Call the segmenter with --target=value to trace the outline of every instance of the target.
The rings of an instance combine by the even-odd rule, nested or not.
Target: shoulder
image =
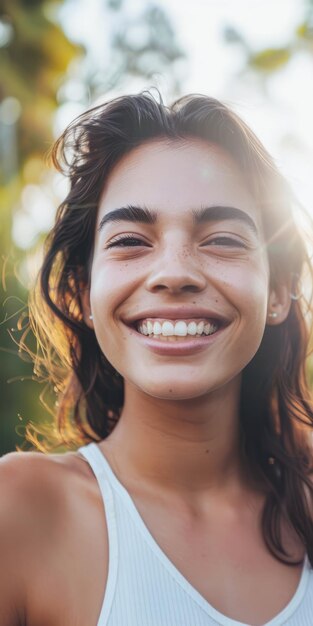
[[[48,531],[47,525],[55,524],[62,511],[60,504],[65,504],[68,497],[68,492],[70,485],[73,489],[77,483],[87,481],[89,476],[88,469],[84,466],[82,457],[75,453],[55,454],[44,454],[40,452],[12,452],[0,457],[0,516],[7,517],[9,521],[14,513],[23,513],[23,528],[28,532],[27,523],[32,528],[37,525],[42,527],[42,522],[45,521],[45,530]],[[18,516],[15,521],[18,523]]]
[[[0,620],[1,626],[15,626],[24,623],[22,617],[27,611],[26,599],[28,591],[28,582],[34,573],[43,551],[49,556],[49,546],[58,544],[62,527],[74,506],[75,493],[88,488],[87,471],[78,455],[71,453],[55,455],[43,454],[39,452],[12,452],[0,457]]]
[[[90,471],[85,467],[90,465],[81,455],[76,452],[71,452],[55,454],[45,453],[34,451],[26,452],[11,452],[0,457],[0,480],[8,479],[12,487],[12,481],[16,486],[28,484],[30,489],[33,485],[31,479],[36,477],[36,487],[38,487],[38,481],[45,483],[46,480],[53,482],[53,478],[59,473],[70,476],[71,473],[79,474],[81,477],[90,475]]]
[[[41,514],[49,507],[53,515],[53,502],[60,498],[60,486],[57,486],[57,474],[58,464],[47,456],[37,452],[11,452],[0,458],[0,525],[8,524],[7,532],[19,530],[19,537],[26,535],[30,540],[36,525],[40,523]]]
[[[9,515],[12,509],[17,508],[22,508],[31,496],[37,500],[39,496],[43,493],[48,478],[52,479],[51,467],[51,463],[46,456],[38,452],[11,452],[1,457],[0,462],[0,501],[1,505],[5,501],[6,507],[0,506],[0,513]]]
[[[31,572],[31,561],[30,556],[35,544],[36,533],[39,527],[39,517],[38,513],[42,507],[40,502],[45,492],[44,486],[44,475],[47,464],[42,458],[40,454],[12,452],[2,456],[0,460],[0,551],[1,555],[0,566],[0,623],[6,626],[16,625],[24,623],[22,616],[26,614],[26,582]]]
[[[0,457],[0,483],[1,487],[0,494],[0,498],[2,489],[6,489],[11,495],[11,500],[16,500],[17,496],[23,500],[31,495],[36,495],[43,489],[53,484],[55,473],[59,471],[59,468],[64,467],[64,463],[58,463],[57,455],[50,455],[37,452],[11,452]]]

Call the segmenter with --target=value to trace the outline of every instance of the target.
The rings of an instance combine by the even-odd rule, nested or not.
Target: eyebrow
[[[219,205],[204,207],[192,210],[193,221],[195,225],[200,225],[211,221],[230,220],[238,220],[244,222],[255,235],[258,235],[258,229],[253,219],[245,212],[235,207]],[[125,221],[135,223],[142,223],[152,225],[157,223],[158,219],[158,211],[151,210],[144,206],[127,205],[127,206],[114,209],[108,213],[102,218],[98,227],[99,232],[107,223]]]

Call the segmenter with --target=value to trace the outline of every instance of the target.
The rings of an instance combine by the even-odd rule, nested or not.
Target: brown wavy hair
[[[46,241],[44,260],[30,303],[30,324],[38,340],[38,350],[35,362],[35,372],[41,379],[52,383],[57,396],[54,433],[67,448],[106,438],[118,421],[124,402],[123,379],[102,353],[93,331],[84,322],[81,297],[83,289],[89,285],[97,211],[100,196],[110,172],[122,157],[141,144],[157,138],[174,141],[196,137],[220,146],[230,154],[238,165],[262,215],[269,261],[271,286],[282,284],[291,285],[292,299],[289,315],[281,325],[266,326],[259,350],[243,371],[241,401],[242,453],[252,476],[261,481],[267,493],[263,516],[263,536],[270,551],[284,562],[293,563],[284,548],[280,530],[282,517],[288,520],[301,540],[313,565],[312,482],[312,455],[310,443],[313,419],[312,402],[306,376],[311,323],[310,299],[304,296],[312,287],[312,268],[307,245],[294,217],[295,198],[288,184],[263,146],[246,124],[227,106],[218,100],[199,94],[186,95],[166,107],[159,92],[157,98],[149,91],[117,98],[88,111],[72,122],[53,147],[52,158],[55,166],[69,178],[70,186],[67,196],[58,209],[55,224]],[[48,451],[48,447],[29,429],[26,436],[37,448]],[[305,230],[312,233],[311,225],[307,219]]]

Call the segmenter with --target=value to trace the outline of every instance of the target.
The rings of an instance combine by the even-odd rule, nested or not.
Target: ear
[[[267,325],[278,325],[284,321],[285,321],[289,313],[291,303],[290,290],[289,286],[285,285],[278,285],[274,287],[276,288],[271,288],[269,294],[267,312]]]
[[[88,327],[93,329],[94,327],[93,323],[91,307],[90,302],[90,290],[88,285],[84,284],[82,284],[80,288],[80,296],[82,308],[83,315],[83,319],[85,323]]]

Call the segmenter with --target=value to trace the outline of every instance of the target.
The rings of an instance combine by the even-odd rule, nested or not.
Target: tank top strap
[[[105,479],[111,482],[111,475],[112,471],[109,465],[104,456],[99,449],[95,442],[92,442],[88,444],[81,447],[76,450],[85,457],[89,463],[95,475],[99,481],[103,482]]]
[[[108,565],[108,574],[106,588],[98,623],[100,625],[107,624],[113,601],[116,588],[118,570],[119,550],[117,524],[114,494],[109,478],[106,471],[106,461],[95,443],[92,442],[77,449],[77,452],[81,454],[88,462],[97,480],[101,493],[104,509],[108,535],[109,556]]]

